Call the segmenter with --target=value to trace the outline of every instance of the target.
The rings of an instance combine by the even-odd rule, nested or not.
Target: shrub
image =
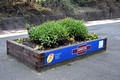
[[[92,6],[96,5],[97,1],[98,0],[74,0],[72,1],[76,2],[81,6]]]
[[[68,15],[69,14],[74,13],[75,10],[74,5],[72,2],[72,0],[46,0],[44,3],[45,8],[46,7],[49,7],[50,8],[56,12],[56,10],[59,10],[64,13]]]
[[[30,15],[29,14],[25,14],[24,17],[26,19],[30,18]]]
[[[68,32],[70,37],[74,36],[75,38],[79,38],[78,39],[87,37],[88,33],[88,31],[87,27],[83,24],[84,22],[82,19],[81,21],[70,18],[65,18],[67,19],[64,19],[57,21],[57,23],[64,27],[65,27]]]
[[[33,41],[38,41],[42,44],[44,45],[51,46],[53,44],[58,44],[59,41],[63,41],[68,39],[68,34],[65,28],[62,27],[58,24],[53,21],[49,22],[46,22],[41,25],[35,26],[37,27],[33,27],[30,29],[29,27],[31,26],[27,24],[26,26],[28,31],[29,37],[30,40]]]
[[[64,18],[66,19],[62,19],[55,22],[56,21],[52,21],[46,22],[40,25],[37,26],[33,26],[33,24],[31,29],[31,26],[28,24],[26,24],[26,28],[28,31],[30,41],[37,42],[35,43],[40,43],[39,47],[38,45],[36,48],[36,49],[40,48],[41,50],[41,47],[40,46],[46,47],[50,46],[49,47],[56,45],[60,45],[65,43],[66,41],[71,42],[75,42],[75,40],[82,40],[88,38],[90,38],[90,36],[89,36],[87,27],[83,24],[84,22],[82,19],[81,21],[70,18]],[[95,39],[95,36],[94,37]]]

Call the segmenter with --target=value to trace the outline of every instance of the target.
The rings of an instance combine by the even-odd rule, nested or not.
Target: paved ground
[[[39,73],[29,68],[23,64],[10,57],[6,55],[5,40],[10,39],[23,37],[28,35],[17,36],[13,37],[0,38],[0,80],[120,80],[120,23],[108,23],[110,24],[105,24],[93,26],[90,26],[88,27],[90,32],[95,32],[99,34],[99,35],[104,37],[108,37],[108,47],[106,52],[103,52],[99,54],[94,55],[84,59],[73,62],[71,62],[71,66],[64,65],[59,67],[53,68],[50,70],[44,71],[46,72]]]

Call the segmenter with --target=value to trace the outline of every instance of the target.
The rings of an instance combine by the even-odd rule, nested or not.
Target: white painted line
[[[26,32],[22,33],[12,33],[11,35],[11,33],[3,35],[0,35],[0,38],[9,37],[15,36],[24,35],[28,33]]]
[[[116,18],[118,19],[105,20],[101,20],[93,21],[89,21],[85,22],[85,25],[88,26],[98,25],[103,24],[113,23],[120,22],[120,18]]]

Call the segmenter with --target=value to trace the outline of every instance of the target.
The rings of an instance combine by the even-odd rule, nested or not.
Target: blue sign
[[[50,65],[55,63],[60,62],[64,60],[65,60],[75,57],[85,54],[95,51],[99,50],[100,49],[104,48],[104,46],[105,40],[103,39],[99,39],[101,40],[97,40],[85,43],[72,46],[60,49],[52,51],[45,53],[45,56],[47,56],[47,58],[45,58],[45,64]]]

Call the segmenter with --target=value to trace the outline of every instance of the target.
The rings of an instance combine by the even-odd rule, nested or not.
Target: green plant
[[[86,6],[87,5],[91,6],[96,5],[96,4],[98,0],[72,0],[77,3],[81,6]]]
[[[68,41],[71,42],[75,42],[75,39],[73,38],[69,38]]]
[[[35,50],[40,50],[45,48],[41,45],[37,45],[34,49]]]
[[[26,29],[29,30],[30,30],[31,26],[28,24],[26,24]]]
[[[17,42],[20,43],[24,42],[26,40],[23,38],[19,39],[18,38]]]
[[[39,25],[35,27],[32,27],[30,30],[28,27],[30,27],[30,25],[25,25],[27,26],[28,34],[29,34],[29,39],[32,41],[37,41],[41,43],[43,45],[51,46],[53,44],[58,44],[58,42],[63,40],[63,41],[68,39],[68,34],[65,28],[62,27],[54,21],[50,21],[52,22],[46,22],[41,25]]]
[[[97,34],[95,33],[91,33],[93,34],[89,34],[88,37],[89,40],[98,39],[99,38]]]
[[[70,37],[74,36],[76,38],[86,38],[88,34],[88,30],[86,26],[83,24],[84,22],[82,19],[81,21],[70,18],[67,18],[57,21],[57,23],[64,27],[65,27],[68,32]]]
[[[0,19],[3,19],[3,17],[0,17]]]
[[[56,11],[56,9],[57,9],[66,14],[70,14],[74,12],[75,10],[74,6],[77,4],[74,5],[72,1],[73,0],[46,0],[44,4],[46,5],[46,4],[51,6],[48,7],[51,8],[51,9]],[[47,7],[49,6],[45,6]]]
[[[24,42],[21,40],[17,40],[18,43]]]
[[[29,14],[25,14],[24,17],[26,19],[30,18],[30,15]]]
[[[64,1],[61,1],[62,8],[66,13],[67,14],[71,14],[69,13],[74,12],[75,9],[74,8],[72,4],[69,3],[71,2],[66,1],[62,0]]]

